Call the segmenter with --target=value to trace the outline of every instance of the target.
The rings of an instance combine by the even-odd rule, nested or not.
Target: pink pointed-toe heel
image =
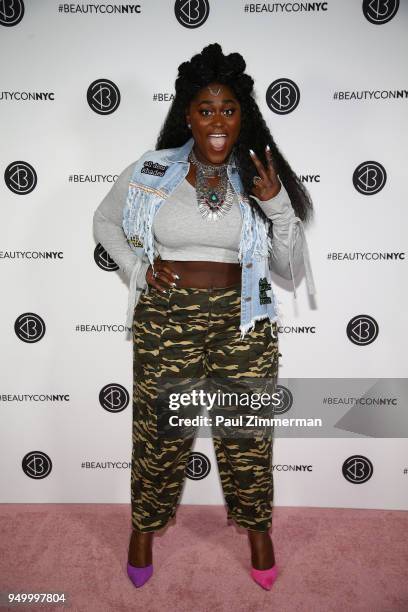
[[[254,581],[258,583],[261,587],[267,590],[271,589],[277,577],[278,570],[276,564],[269,569],[263,570],[259,570],[252,567],[250,574]]]
[[[130,579],[135,587],[141,587],[149,580],[153,573],[153,565],[151,564],[147,566],[143,567],[138,567],[132,566],[128,561],[127,566],[127,573]]]

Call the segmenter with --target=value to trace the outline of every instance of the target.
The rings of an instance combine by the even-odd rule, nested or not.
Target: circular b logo
[[[46,328],[44,320],[38,315],[34,313],[28,312],[20,315],[16,320],[14,326],[15,333],[20,340],[29,343],[33,343],[42,339],[45,333]]]
[[[342,472],[345,479],[354,484],[360,484],[369,480],[373,473],[373,463],[367,458],[360,455],[353,455],[344,461],[342,468]]]
[[[363,0],[362,9],[364,15],[369,22],[376,25],[381,25],[386,23],[392,19],[396,14],[399,8],[399,0],[377,0],[374,2],[371,0]]]
[[[118,88],[115,83],[107,79],[97,79],[89,87],[87,93],[87,101],[92,110],[101,115],[107,115],[113,113],[118,107],[120,103],[120,93]]]
[[[39,451],[33,451],[28,453],[23,457],[22,464],[22,468],[24,473],[31,478],[36,479],[41,479],[47,477],[50,473],[52,469],[52,463],[50,457],[43,452]]]
[[[387,177],[385,169],[380,163],[373,161],[367,161],[360,164],[355,170],[352,178],[354,187],[363,195],[372,195],[377,193],[382,190],[386,182]]]
[[[7,0],[0,3],[0,25],[9,27],[17,25],[22,19],[24,15],[24,5],[23,0]]]
[[[178,22],[183,26],[189,28],[196,28],[204,24],[208,17],[210,8],[208,0],[176,0],[174,7],[175,15]]]
[[[359,315],[352,318],[348,323],[346,333],[350,341],[357,345],[367,345],[373,342],[377,338],[379,331],[378,325],[374,318],[368,315]]]
[[[278,384],[275,389],[275,393],[279,393],[280,398],[279,403],[274,403],[273,408],[274,412],[274,416],[278,416],[285,413],[290,410],[293,404],[293,395],[289,389],[282,385]]]
[[[33,191],[37,183],[37,176],[33,166],[26,162],[22,161],[15,161],[8,165],[5,171],[4,176],[6,185],[13,193],[24,195]]]
[[[122,411],[128,406],[129,402],[129,394],[125,387],[119,384],[108,384],[101,389],[99,396],[99,401],[103,408],[107,411],[117,413]]]
[[[298,87],[295,82],[289,79],[282,78],[276,80],[270,84],[266,92],[266,101],[269,108],[274,112],[281,115],[290,113],[298,106],[300,98],[300,92]]]
[[[189,459],[185,471],[186,475],[189,479],[196,480],[200,480],[206,477],[209,473],[211,469],[211,465],[209,460],[207,456],[202,453],[198,452],[190,453]]]
[[[109,255],[100,243],[95,247],[94,254],[94,259],[99,268],[103,269],[105,271],[114,271],[119,269],[119,267]]]

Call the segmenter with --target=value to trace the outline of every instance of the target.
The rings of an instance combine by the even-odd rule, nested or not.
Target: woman
[[[244,73],[246,65],[240,53],[225,56],[216,42],[180,66],[175,86],[176,94],[155,147],[125,169],[94,214],[95,236],[130,280],[128,324],[132,323],[134,355],[133,438],[131,487],[132,501],[132,532],[128,560],[128,575],[136,587],[144,584],[153,573],[152,556],[153,534],[175,516],[195,431],[173,435],[162,425],[167,403],[162,401],[163,381],[169,380],[173,389],[196,388],[201,382],[220,377],[222,387],[241,388],[247,378],[264,389],[266,380],[275,384],[278,375],[277,302],[271,286],[271,269],[292,282],[304,261],[309,294],[315,292],[302,223],[309,217],[313,207],[307,192],[277,148],[253,97],[253,79]],[[228,517],[247,530],[251,549],[251,577],[264,588],[270,590],[277,573],[270,530],[273,498],[271,435],[220,434],[218,430],[212,435]]]

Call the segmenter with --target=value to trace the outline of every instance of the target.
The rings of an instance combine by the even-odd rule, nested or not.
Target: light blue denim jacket
[[[154,270],[154,259],[157,254],[154,243],[153,226],[153,218],[162,204],[186,177],[190,166],[188,155],[194,144],[192,137],[181,147],[147,151],[135,164],[129,187],[126,203],[123,209],[123,227],[129,246],[138,256],[130,277],[129,298],[126,326],[131,327],[134,309],[142,292],[136,281],[143,259],[147,257]],[[267,318],[271,321],[279,321],[279,307],[272,285],[269,257],[273,247],[271,239],[267,234],[268,230],[268,223],[253,212],[246,195],[233,156],[231,156],[227,171],[228,177],[238,199],[242,216],[242,226],[238,256],[242,268],[241,285],[241,309],[240,324],[241,338],[254,327],[255,321]],[[302,221],[297,217],[293,217],[290,222],[289,233],[289,261],[295,297],[296,293],[293,266],[293,238],[294,224],[298,223],[301,231],[302,247],[308,291],[314,295],[315,289]]]

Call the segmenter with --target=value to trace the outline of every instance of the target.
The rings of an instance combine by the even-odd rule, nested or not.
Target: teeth
[[[210,145],[214,150],[219,151],[223,150],[225,147],[227,142],[227,138],[225,134],[221,134],[217,133],[215,134],[210,134],[208,138],[209,140]]]

